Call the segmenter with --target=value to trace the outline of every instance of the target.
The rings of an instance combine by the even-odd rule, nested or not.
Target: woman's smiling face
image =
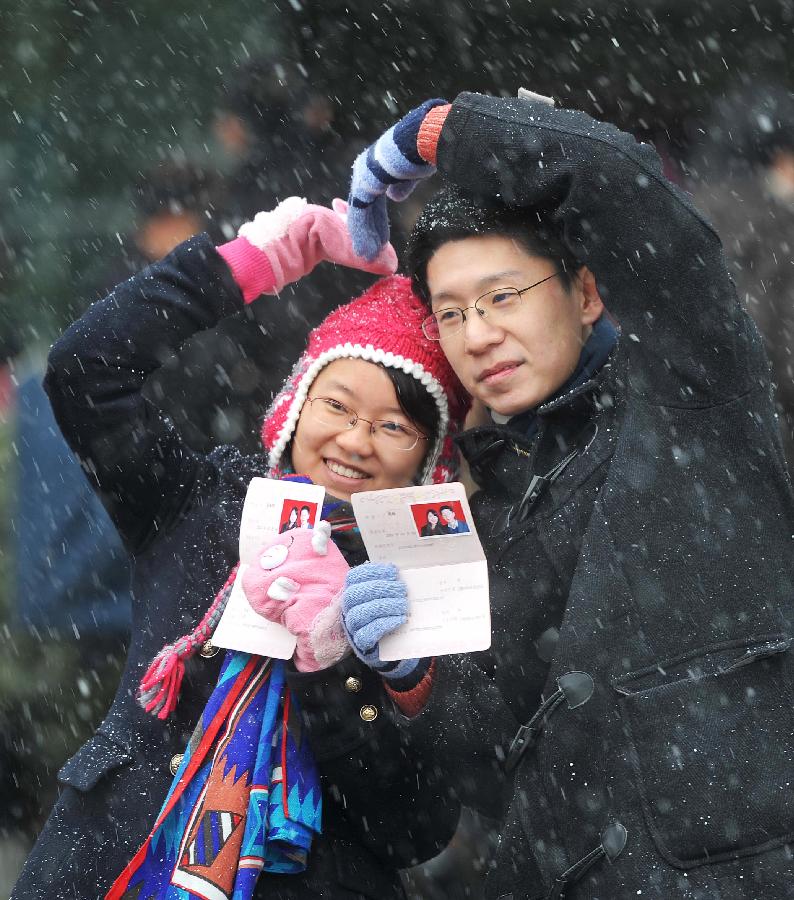
[[[381,366],[361,359],[339,359],[326,366],[311,385],[309,397],[334,399],[362,417],[353,428],[322,422],[312,412],[312,404],[306,401],[301,411],[292,445],[291,458],[294,472],[308,476],[316,484],[322,485],[335,497],[346,500],[355,492],[400,487],[412,484],[428,447],[427,440],[419,440],[412,450],[397,449],[374,440],[368,420],[385,420],[408,426],[422,433],[421,429],[402,412],[392,380]]]

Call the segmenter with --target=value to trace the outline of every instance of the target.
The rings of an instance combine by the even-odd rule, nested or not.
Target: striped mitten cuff
[[[450,107],[444,99],[431,99],[412,110],[357,157],[354,164],[349,201],[348,226],[355,251],[359,256],[372,260],[389,238],[389,229],[386,198],[396,201],[404,200],[415,187],[417,182],[435,173],[435,165],[427,161],[417,145],[425,117],[437,107]],[[424,130],[423,149],[435,159],[433,135],[436,124],[435,118]]]

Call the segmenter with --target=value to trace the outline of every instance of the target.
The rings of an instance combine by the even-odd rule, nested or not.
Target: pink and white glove
[[[299,671],[317,671],[333,665],[351,650],[341,623],[341,593],[349,567],[342,554],[330,538],[331,529],[328,522],[320,521],[314,529],[295,529],[267,540],[255,554],[256,561],[248,566],[243,575],[243,589],[249,603],[256,612],[269,620],[283,625],[298,639],[293,661]]]
[[[216,248],[229,266],[246,302],[250,303],[262,294],[277,294],[288,284],[295,282],[313,270],[319,262],[326,261],[380,275],[394,274],[397,267],[397,256],[391,244],[386,244],[372,261],[368,261],[354,252],[347,226],[347,203],[339,199],[333,199],[332,209],[308,203],[304,198],[289,197],[270,212],[261,212],[239,229],[237,238]]]

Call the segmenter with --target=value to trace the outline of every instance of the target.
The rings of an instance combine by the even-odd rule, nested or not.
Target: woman
[[[203,456],[188,449],[171,422],[160,416],[142,395],[142,386],[168,352],[264,293],[276,293],[324,260],[366,267],[351,251],[342,206],[330,211],[293,198],[241,228],[239,238],[216,250],[205,235],[190,240],[90,308],[52,347],[46,385],[59,424],[87,471],[135,561],[133,635],[127,665],[110,712],[94,736],[58,773],[63,791],[15,887],[14,898],[92,898],[103,895],[149,835],[190,736],[214,690],[221,662],[208,638],[233,581],[243,501],[252,476],[279,477],[296,469],[324,487],[336,501],[329,512],[334,540],[350,566],[366,560],[348,502],[352,492],[451,479],[456,467],[450,437],[458,428],[465,409],[458,384],[437,348],[420,335],[421,307],[404,278],[386,278],[348,306],[333,313],[311,334],[308,347],[266,417],[262,434],[265,453],[246,457],[230,446]],[[403,897],[396,868],[435,854],[442,810],[437,804],[432,823],[419,808],[432,793],[431,778],[377,764],[371,738],[392,739],[390,716],[378,714],[384,702],[383,681],[350,655],[334,666],[333,675],[287,667],[286,682],[302,710],[301,720],[311,740],[312,722],[322,721],[330,705],[352,710],[343,727],[313,751],[324,785],[323,835],[315,840],[303,875],[262,875],[256,897]],[[336,772],[348,770],[360,747],[361,770],[384,798],[383,816],[362,820],[333,787]],[[177,692],[149,701],[151,716],[138,705],[138,685],[147,665],[166,642],[178,663]],[[387,798],[395,790],[418,801],[406,817],[392,816]],[[383,273],[395,267],[390,247],[368,270]],[[178,641],[186,627],[194,627],[187,640]]]
[[[298,512],[297,507],[291,507],[287,521],[283,524],[280,530],[282,534],[298,527]]]
[[[442,529],[439,526],[439,516],[436,510],[431,508],[426,511],[426,524],[421,528],[420,535],[422,537],[436,536],[443,533]]]

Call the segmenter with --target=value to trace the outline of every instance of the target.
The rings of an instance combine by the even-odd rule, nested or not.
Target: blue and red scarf
[[[261,871],[284,874],[304,871],[313,836],[321,831],[321,787],[314,759],[301,732],[298,708],[285,683],[285,663],[235,651],[228,651],[215,689],[197,727],[150,836],[106,895],[109,900],[125,898],[140,900],[249,900]]]
[[[293,874],[304,871],[314,834],[321,833],[321,785],[314,758],[301,730],[299,709],[285,682],[285,662],[234,651],[227,651],[217,684],[198,723],[151,834],[105,896],[111,900],[250,900],[260,873]],[[327,496],[321,516],[330,522],[335,539],[357,537],[358,531],[350,504]],[[311,484],[307,476],[279,472],[281,478]],[[230,591],[234,578],[230,578],[224,589]]]

